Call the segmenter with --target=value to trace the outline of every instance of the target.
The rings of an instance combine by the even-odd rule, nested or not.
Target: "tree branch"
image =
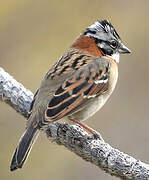
[[[59,145],[64,145],[68,149],[72,151],[79,156],[104,170],[106,172],[110,174],[118,177],[122,179],[148,180],[149,180],[149,165],[142,162],[118,150],[113,148],[108,144],[103,141],[96,139],[92,138],[85,130],[80,127],[76,125],[72,125],[60,123],[56,122],[57,123],[51,123],[46,131],[47,137],[51,140],[55,142]],[[0,67],[0,99],[8,104],[14,109],[26,118],[28,115],[30,105],[34,95],[21,84],[17,82],[14,78],[7,73]]]

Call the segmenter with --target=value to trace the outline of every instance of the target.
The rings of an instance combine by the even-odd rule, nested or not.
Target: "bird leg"
[[[77,124],[93,135],[94,138],[97,139],[101,139],[99,140],[104,141],[100,133],[96,131],[88,126],[80,122],[80,121],[73,118],[69,116],[69,120]]]

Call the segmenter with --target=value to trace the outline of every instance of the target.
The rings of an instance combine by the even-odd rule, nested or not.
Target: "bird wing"
[[[70,77],[66,78],[66,79],[55,91],[52,98],[51,99],[47,106],[47,108],[45,112],[46,119],[55,120],[53,121],[58,120],[64,117],[69,115],[77,109],[78,111],[78,107],[82,104],[89,100],[90,98],[94,98],[107,91],[109,82],[109,73],[110,65],[109,60],[105,57],[100,57],[102,58],[98,58],[83,68],[74,72]]]

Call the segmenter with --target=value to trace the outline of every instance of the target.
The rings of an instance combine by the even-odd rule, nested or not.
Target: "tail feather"
[[[37,128],[35,128],[31,126],[27,128],[27,129],[20,139],[19,143],[16,149],[11,162],[10,170],[13,171],[19,168],[22,168],[23,165],[28,156],[33,144],[35,141],[35,136],[36,138],[39,131],[39,129]]]

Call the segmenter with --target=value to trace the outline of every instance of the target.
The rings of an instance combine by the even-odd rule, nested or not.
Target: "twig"
[[[106,172],[118,177],[122,179],[148,180],[149,180],[149,165],[142,162],[118,150],[113,148],[108,144],[103,141],[96,139],[92,137],[85,131],[79,126],[60,123],[51,123],[46,131],[47,137],[51,140],[55,142],[60,145],[64,145],[68,149],[72,151],[81,157],[85,160],[88,161],[104,170]],[[0,99],[5,102],[9,104],[14,109],[25,117],[27,118],[30,105],[34,95],[21,84],[17,82],[14,78],[7,73],[0,67]]]

